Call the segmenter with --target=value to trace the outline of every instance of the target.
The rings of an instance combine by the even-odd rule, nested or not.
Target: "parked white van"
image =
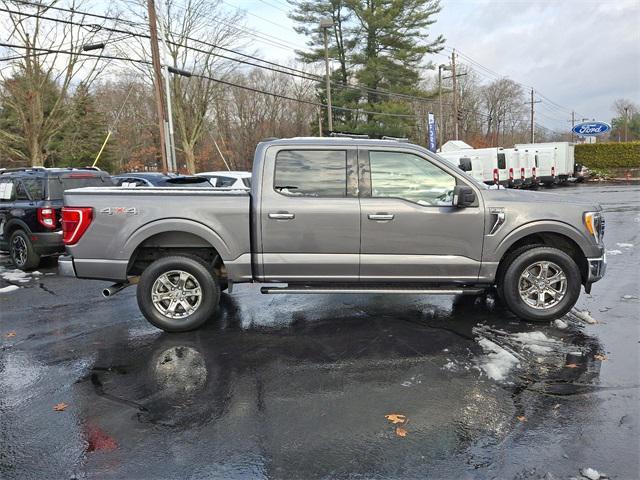
[[[575,150],[575,144],[570,142],[548,142],[546,143],[524,144],[516,145],[516,148],[522,148],[538,150],[543,149],[553,149],[554,155],[553,168],[553,172],[544,175],[553,177],[553,183],[564,183],[574,174],[575,162],[574,154]],[[546,183],[552,183],[547,180]]]

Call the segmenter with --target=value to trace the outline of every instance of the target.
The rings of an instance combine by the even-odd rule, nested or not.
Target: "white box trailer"
[[[504,149],[495,147],[478,149],[466,148],[458,150],[446,150],[443,145],[443,150],[439,155],[465,170],[478,180],[487,184],[499,184],[505,186],[513,186],[513,182],[510,180],[509,173],[507,166],[507,157],[516,155],[515,152],[508,152]]]
[[[482,162],[478,156],[473,153],[473,149],[463,149],[465,150],[453,151],[442,151],[437,154],[442,157],[454,165],[460,168],[479,182],[485,182],[483,174],[483,167]]]
[[[540,153],[541,158],[537,159],[539,164],[538,170],[538,175],[543,183],[561,183],[566,182],[569,177],[573,176],[575,165],[575,144],[570,142],[548,142],[544,143],[522,144],[515,145],[519,149],[533,150]],[[553,161],[549,160],[547,152],[550,148],[553,152]]]

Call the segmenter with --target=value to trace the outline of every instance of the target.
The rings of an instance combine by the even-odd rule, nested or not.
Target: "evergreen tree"
[[[94,97],[86,85],[80,84],[76,89],[68,107],[70,118],[66,126],[52,142],[55,166],[80,167],[92,165],[104,141],[108,129],[104,117],[97,109]],[[103,152],[99,166],[105,170],[109,163],[108,148]]]
[[[320,18],[327,17],[341,19],[333,31],[330,53],[340,62],[340,71],[337,75],[344,85],[354,81],[363,88],[359,90],[338,88],[334,100],[335,106],[356,107],[372,112],[362,118],[351,118],[343,122],[349,129],[375,135],[388,135],[409,136],[414,120],[412,106],[401,97],[384,94],[381,90],[395,93],[425,96],[425,92],[420,90],[420,70],[426,54],[441,51],[445,40],[440,36],[434,39],[429,37],[428,28],[435,23],[435,16],[440,10],[439,0],[333,0],[329,2],[320,0],[300,1],[291,1],[295,8],[290,17],[298,23],[297,31],[309,37],[310,51],[300,54],[304,61],[319,61],[324,55],[322,33],[318,26]],[[320,86],[319,93],[324,98],[324,89]]]

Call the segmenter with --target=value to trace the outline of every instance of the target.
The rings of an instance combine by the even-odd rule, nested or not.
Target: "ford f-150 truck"
[[[221,292],[240,282],[279,283],[262,287],[262,293],[348,293],[479,294],[492,287],[510,310],[521,319],[546,322],[564,315],[577,301],[582,285],[587,292],[605,273],[604,222],[600,206],[548,193],[489,189],[458,168],[420,146],[397,141],[348,138],[292,138],[259,142],[255,153],[251,191],[172,188],[87,188],[66,191],[62,223],[68,256],[60,257],[61,272],[81,278],[110,280],[118,283],[104,291],[105,297],[135,282],[140,310],[152,324],[167,331],[184,331],[196,328],[215,315]]]

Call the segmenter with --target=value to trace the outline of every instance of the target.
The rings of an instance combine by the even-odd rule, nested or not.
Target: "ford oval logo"
[[[611,125],[607,123],[603,122],[585,122],[577,125],[571,130],[576,134],[582,136],[594,136],[603,134],[611,130]]]

